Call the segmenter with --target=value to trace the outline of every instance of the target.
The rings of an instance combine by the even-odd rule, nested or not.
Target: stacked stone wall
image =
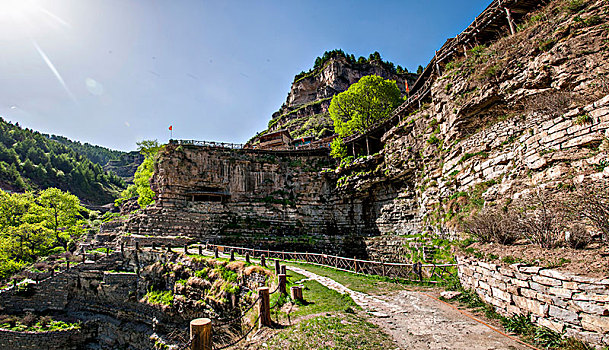
[[[43,349],[50,350],[74,350],[81,349],[86,342],[95,335],[91,331],[80,329],[65,330],[46,332],[19,332],[0,329],[0,349],[21,350]]]
[[[491,305],[501,314],[506,316],[521,315],[529,315],[534,323],[546,327],[570,337],[574,337],[599,346],[609,346],[609,278],[599,279],[584,277],[551,269],[514,264],[507,266],[487,263],[466,257],[458,257],[458,275],[464,288],[474,290],[482,300]]]

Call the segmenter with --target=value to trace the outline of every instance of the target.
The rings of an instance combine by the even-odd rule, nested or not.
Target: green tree
[[[391,80],[386,80],[381,77],[373,75],[363,77],[356,83],[352,85],[345,91],[334,96],[329,107],[329,112],[334,124],[335,131],[341,138],[358,132],[362,132],[377,121],[382,120],[388,117],[394,109],[402,103],[403,99],[395,81]]]
[[[417,69],[417,74],[419,75],[423,73],[424,69],[420,64]]]
[[[145,158],[141,165],[138,167],[134,176],[134,185],[131,185],[121,193],[120,198],[115,201],[116,206],[120,205],[127,199],[137,196],[138,198],[138,205],[143,209],[154,202],[155,193],[152,190],[150,186],[150,180],[154,172],[154,165],[157,154],[162,147],[157,140],[144,140],[137,143],[139,152],[145,156]]]
[[[79,199],[68,192],[64,192],[56,188],[50,188],[40,192],[37,201],[39,205],[40,215],[44,220],[45,226],[53,232],[55,240],[66,250],[68,242],[71,238],[77,237],[83,232],[81,211],[85,210],[80,204]]]

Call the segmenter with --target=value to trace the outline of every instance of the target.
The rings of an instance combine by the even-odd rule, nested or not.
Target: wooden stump
[[[285,274],[280,274],[278,275],[279,293],[283,295],[287,295],[286,283],[287,277]]]
[[[259,326],[262,327],[267,326],[271,326],[270,302],[269,287],[259,287],[258,290],[259,300],[258,304],[259,308]]]
[[[190,350],[212,350],[212,329],[211,320],[207,318],[201,318],[190,321],[190,336],[192,340]]]
[[[275,274],[278,275],[281,273],[280,264],[279,260],[277,259],[275,259]]]
[[[290,290],[291,292],[291,298],[294,300],[301,301],[305,300],[303,299],[302,286],[292,286]]]
[[[285,265],[281,265],[280,270],[280,274],[282,274],[287,275],[286,271],[286,267]]]

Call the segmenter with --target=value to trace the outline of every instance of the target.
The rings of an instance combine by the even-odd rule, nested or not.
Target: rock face
[[[602,19],[609,5],[602,1],[590,1],[577,13],[565,8],[561,2],[554,0],[522,23],[518,34],[503,37],[486,47],[478,47],[468,55],[446,65],[432,87],[431,101],[386,132],[382,139],[383,149],[377,154],[359,159],[333,172],[321,172],[331,162],[327,156],[301,153],[223,150],[201,147],[168,147],[161,156],[153,182],[158,198],[156,205],[131,219],[126,228],[130,233],[179,236],[259,247],[289,246],[294,249],[342,252],[399,260],[408,244],[402,236],[423,231],[451,236],[458,221],[480,206],[519,198],[536,186],[558,188],[589,179],[600,179],[608,176],[607,160],[609,117],[609,51]],[[320,72],[295,82],[286,105],[300,105],[317,101],[344,87],[358,75],[331,59]],[[222,202],[193,202],[197,193],[221,196]]]
[[[296,79],[293,83],[285,103],[278,111],[274,113],[267,129],[263,133],[285,129],[289,130],[293,138],[308,136],[318,138],[333,135],[333,125],[328,113],[328,109],[333,96],[348,89],[349,86],[358,81],[361,77],[369,75],[377,75],[387,79],[395,80],[401,91],[405,94],[405,81],[412,85],[416,78],[415,74],[406,73],[398,74],[381,61],[373,61],[362,63],[350,63],[347,58],[338,56],[329,60],[323,66],[304,76]],[[254,138],[250,142],[255,143],[258,138]]]
[[[125,180],[128,184],[132,184],[135,172],[144,159],[144,156],[137,151],[133,151],[125,154],[122,154],[118,160],[113,160],[108,162],[104,167],[104,171],[112,171]]]

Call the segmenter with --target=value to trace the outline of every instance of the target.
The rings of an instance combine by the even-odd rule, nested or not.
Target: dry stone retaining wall
[[[81,329],[76,329],[46,332],[19,332],[0,329],[0,349],[21,350],[43,349],[56,350],[72,350],[81,349],[84,343],[93,336],[92,332]]]
[[[495,307],[498,313],[508,316],[519,314],[525,315],[530,314],[531,320],[537,324],[596,345],[609,346],[609,278],[595,279],[538,267],[526,266],[515,264],[508,266],[487,263],[466,257],[458,257],[458,275],[464,288],[474,290],[483,301]]]

